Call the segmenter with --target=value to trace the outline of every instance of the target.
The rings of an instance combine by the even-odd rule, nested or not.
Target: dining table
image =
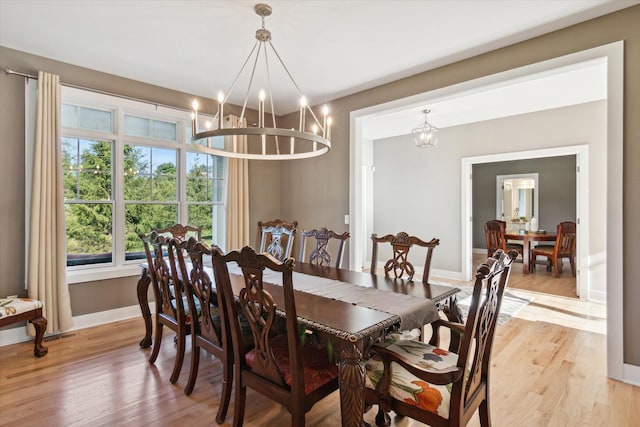
[[[531,260],[531,242],[551,241],[555,242],[557,235],[556,233],[550,233],[541,231],[537,232],[518,230],[520,231],[505,232],[504,236],[506,240],[517,240],[523,242],[523,250],[522,254],[523,262],[523,274],[529,274],[531,270],[530,262],[535,262],[535,260]]]
[[[323,339],[330,340],[337,358],[342,426],[363,426],[365,379],[364,361],[369,355],[370,347],[390,333],[419,328],[440,318],[438,310],[446,306],[450,310],[456,304],[455,295],[460,290],[456,287],[436,284],[425,284],[421,282],[375,275],[367,272],[360,272],[306,263],[296,262],[293,275],[297,316],[300,323]],[[150,282],[148,265],[143,262],[141,275],[138,281],[138,297],[146,328],[145,336],[140,343],[141,348],[151,346],[152,324],[147,295]],[[264,275],[265,287],[272,295],[279,307],[284,308],[283,294],[281,284],[282,275],[267,271]],[[235,294],[244,285],[239,269],[229,269]]]

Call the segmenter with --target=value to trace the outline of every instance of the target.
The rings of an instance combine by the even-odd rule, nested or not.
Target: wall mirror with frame
[[[530,174],[496,175],[496,217],[506,222],[507,231],[528,230],[537,228],[537,223],[539,223],[538,211],[539,205],[538,201],[539,197],[538,173],[528,173]],[[532,225],[531,218],[537,218]]]

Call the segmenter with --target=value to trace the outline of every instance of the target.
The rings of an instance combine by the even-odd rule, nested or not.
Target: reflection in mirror
[[[538,213],[538,173],[529,173],[531,174],[497,175],[496,210],[496,217],[506,222],[507,231],[518,230],[528,230],[532,227],[536,229],[539,222]],[[531,223],[532,218],[536,218],[533,225]]]

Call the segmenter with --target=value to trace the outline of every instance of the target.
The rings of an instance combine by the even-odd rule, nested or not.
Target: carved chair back
[[[337,244],[337,251],[333,267],[340,268],[342,260],[344,244],[351,235],[347,232],[339,234],[324,227],[318,230],[302,231],[301,236],[300,251],[298,260],[305,263],[306,242],[307,238],[313,237],[317,246],[310,252],[308,262],[319,265],[330,266],[332,263],[332,256],[328,247],[333,239]]]
[[[289,222],[278,219],[265,222],[258,221],[259,233],[259,239],[260,243],[259,248],[259,252],[264,253],[268,253],[279,261],[282,261],[291,256],[295,234],[297,229],[298,221]]]
[[[195,237],[198,241],[202,239],[202,227],[197,227],[189,225],[184,225],[177,223],[172,226],[161,229],[154,229],[159,234],[164,235],[169,238],[173,238],[179,241],[183,241],[188,239],[190,237]]]
[[[408,255],[411,248],[414,245],[427,248],[426,256],[423,271],[422,282],[427,285],[430,272],[430,266],[434,248],[439,245],[439,239],[434,238],[426,242],[417,237],[408,235],[406,232],[400,232],[395,235],[388,234],[382,237],[372,234],[371,238],[373,243],[372,248],[371,273],[375,274],[377,267],[377,263],[378,243],[390,243],[392,247],[393,253],[392,258],[386,261],[384,268],[385,276],[389,278],[392,271],[395,278],[402,278],[406,274],[408,280],[412,280],[415,273],[415,269],[412,263],[408,261]]]

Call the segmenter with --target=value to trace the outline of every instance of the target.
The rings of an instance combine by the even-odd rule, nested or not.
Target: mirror
[[[517,230],[529,230],[531,227],[531,218],[536,217],[536,223],[539,223],[538,210],[538,173],[532,173],[528,174],[497,175],[497,193],[496,217],[506,222],[506,227],[508,231]],[[534,228],[537,228],[537,224],[534,224]]]

